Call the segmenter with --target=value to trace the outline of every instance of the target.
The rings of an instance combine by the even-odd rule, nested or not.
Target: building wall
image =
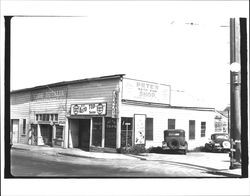
[[[30,115],[29,117],[30,111],[30,107],[29,109],[30,103],[30,92],[19,92],[11,94],[10,101],[10,118],[13,119],[17,119],[19,120],[19,124],[18,126],[19,130],[18,137],[18,142],[21,143],[25,143],[27,142],[27,138],[29,134],[29,125]],[[23,122],[25,121],[22,119],[26,119],[26,127],[25,131],[23,128],[24,128]]]
[[[67,86],[60,86],[62,87],[58,87],[50,88],[51,87],[41,89],[39,90],[35,90],[31,91],[30,110],[30,118],[31,122],[35,122],[36,113],[37,114],[58,114],[58,121],[61,122],[59,121],[65,122],[66,106],[67,90]]]
[[[120,117],[132,117],[136,114],[146,114],[148,118],[153,118],[153,141],[146,141],[146,147],[150,147],[152,146],[156,147],[162,145],[163,137],[163,131],[168,129],[168,119],[176,119],[176,124],[175,129],[184,129],[186,132],[186,137],[189,146],[189,150],[200,146],[204,146],[205,142],[207,141],[211,134],[214,130],[214,111],[198,111],[185,109],[161,108],[153,107],[141,106],[122,104],[120,108]],[[195,120],[195,140],[189,140],[189,120]],[[206,136],[201,138],[201,121],[206,122]]]
[[[119,79],[111,79],[107,80],[95,81],[80,83],[68,85],[68,89],[67,110],[69,115],[70,113],[70,107],[72,104],[91,103],[107,102],[107,116],[111,116],[112,102],[112,94],[114,90],[118,90],[119,88]]]

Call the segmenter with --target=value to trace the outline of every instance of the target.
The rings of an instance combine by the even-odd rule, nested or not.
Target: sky
[[[232,7],[226,7],[221,4],[217,6],[201,4],[195,9],[195,2],[182,7],[170,2],[164,5],[132,4],[125,6],[117,4],[101,4],[84,6],[81,12],[77,11],[73,14],[63,14],[76,17],[20,17],[12,19],[11,50],[11,90],[64,81],[116,74],[126,74],[126,77],[171,85],[173,104],[188,106],[196,106],[213,107],[219,110],[226,108],[230,102],[229,97],[229,20]],[[244,3],[239,3],[233,10],[243,16],[248,16],[248,11]]]

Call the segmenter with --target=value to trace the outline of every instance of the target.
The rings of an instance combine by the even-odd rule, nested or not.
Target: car
[[[209,142],[205,144],[205,150],[209,152],[229,152],[230,150],[231,145],[230,144],[230,139],[228,134],[226,133],[215,133],[211,135],[211,138]]]
[[[167,152],[168,151],[180,151],[184,153],[182,154],[186,154],[188,149],[188,144],[185,138],[185,131],[181,129],[167,129],[169,130],[164,130],[164,141],[162,143],[162,149]]]

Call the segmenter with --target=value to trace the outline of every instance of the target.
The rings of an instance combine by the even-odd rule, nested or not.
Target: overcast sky
[[[36,86],[50,83],[116,74],[126,74],[127,77],[132,78],[167,84],[171,85],[173,91],[180,90],[197,100],[204,102],[206,106],[214,107],[218,109],[224,109],[229,103],[229,20],[232,10],[242,16],[248,16],[248,9],[245,2],[237,4],[234,9],[221,3],[216,5],[191,3],[183,6],[177,3],[165,2],[165,5],[130,4],[126,6],[106,4],[90,5],[83,6],[81,12],[77,11],[68,15],[81,16],[81,17],[21,17],[12,19],[11,66],[11,90]],[[186,103],[183,98],[183,105]]]

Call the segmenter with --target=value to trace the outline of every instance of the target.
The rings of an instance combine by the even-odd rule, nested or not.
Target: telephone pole
[[[240,37],[240,19],[230,18],[230,128],[231,126],[230,134],[230,138],[232,141],[232,145],[230,169],[234,169],[240,167],[241,165],[241,95],[241,65],[240,46],[241,42]]]

